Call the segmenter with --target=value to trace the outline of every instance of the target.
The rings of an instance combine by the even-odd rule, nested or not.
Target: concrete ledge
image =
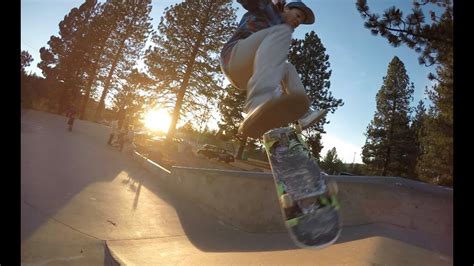
[[[174,166],[171,171],[173,176],[176,177],[176,189],[209,208],[214,211],[215,215],[220,219],[242,230],[252,232],[276,232],[286,230],[282,218],[271,173],[239,171],[194,168]]]

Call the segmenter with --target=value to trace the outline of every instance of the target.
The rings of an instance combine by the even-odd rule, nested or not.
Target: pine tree
[[[85,112],[88,102],[97,90],[100,78],[99,73],[100,69],[110,64],[106,59],[107,42],[117,28],[119,19],[111,6],[110,2],[106,2],[105,4],[99,6],[98,12],[100,15],[96,16],[92,19],[91,24],[86,33],[79,46],[82,48],[83,59],[88,68],[84,69],[86,79],[82,101],[79,111],[80,120],[85,118]]]
[[[130,0],[126,1],[116,0],[108,0],[105,6],[106,11],[109,7],[113,15],[117,20],[116,29],[112,32],[107,44],[107,50],[105,51],[109,67],[102,69],[103,74],[105,71],[105,77],[103,77],[103,88],[97,109],[95,115],[94,120],[99,120],[105,105],[105,100],[109,92],[111,87],[120,88],[119,81],[125,79],[135,66],[138,59],[140,59],[148,36],[151,32],[151,19],[150,15],[151,9],[151,0]]]
[[[27,68],[33,60],[32,56],[26,51],[22,50],[24,51],[21,51],[20,61],[21,71],[21,105],[23,107],[29,107],[31,106],[32,98],[31,93],[31,83],[32,77],[28,75],[27,74],[25,70],[26,66]]]
[[[424,134],[421,138],[421,145],[424,151],[418,159],[417,167],[416,171],[420,179],[432,183],[441,185],[452,186],[453,182],[453,89],[453,70],[440,67],[436,70],[439,77],[439,83],[435,85],[429,93],[429,98],[433,103],[428,112],[423,124]]]
[[[235,87],[229,84],[225,90],[226,92],[223,98],[219,104],[219,110],[221,115],[219,125],[220,132],[229,138],[236,138],[239,142],[239,146],[238,151],[236,157],[238,159],[242,159],[243,151],[247,142],[247,138],[241,136],[237,134],[239,125],[243,120],[242,111],[243,113],[243,107],[246,99],[246,95],[245,91],[241,91]]]
[[[343,171],[344,167],[344,165],[342,161],[338,158],[337,151],[335,147],[331,148],[333,149],[328,150],[325,156],[320,163],[320,167],[327,173],[332,175],[337,174]]]
[[[235,29],[235,11],[230,0],[186,0],[165,9],[165,13],[158,26],[158,35],[153,39],[156,46],[148,51],[146,63],[151,74],[160,83],[159,90],[165,90],[167,95],[173,95],[174,108],[172,119],[168,132],[167,138],[172,139],[176,126],[182,113],[188,114],[195,113],[197,109],[208,108],[216,104],[217,97],[222,89],[219,85],[222,79],[220,75],[219,54],[222,47]]]
[[[401,10],[395,7],[390,7],[383,15],[381,19],[379,14],[371,14],[366,0],[357,0],[356,6],[362,17],[366,20],[364,24],[366,28],[370,29],[372,34],[377,35],[379,34],[387,39],[391,45],[396,47],[403,43],[417,52],[421,54],[419,58],[420,64],[431,65],[439,63],[445,64],[452,55],[453,43],[453,7],[450,0],[418,0],[413,1],[413,6],[412,13],[408,15],[404,18]],[[429,4],[444,9],[443,13],[439,16],[434,11],[430,10],[431,25],[425,22],[425,16],[422,7]]]
[[[423,154],[423,147],[421,142],[422,138],[426,135],[424,127],[425,127],[425,123],[427,112],[424,104],[421,99],[415,109],[415,115],[412,120],[411,124],[410,129],[412,133],[414,141],[414,145],[413,152],[410,156],[410,165],[409,169],[410,176],[414,178],[414,179],[418,179],[418,176],[416,172],[416,166],[418,158]]]
[[[453,5],[451,0],[427,0],[413,1],[414,6],[413,12],[404,18],[402,12],[398,9],[393,7],[386,11],[381,20],[379,15],[370,13],[366,0],[357,0],[357,6],[358,10],[366,21],[364,26],[370,29],[372,33],[376,35],[380,33],[383,37],[387,38],[390,44],[397,46],[403,43],[420,54],[419,59],[420,64],[430,65],[437,64],[436,74],[431,73],[427,78],[439,82],[426,91],[433,104],[429,109],[428,116],[424,121],[425,136],[420,139],[423,152],[417,162],[416,171],[419,177],[426,181],[441,184],[451,185],[453,176],[453,89]],[[430,9],[431,24],[426,23],[422,8],[431,5],[443,10],[440,16]]]
[[[409,173],[409,160],[414,144],[412,134],[409,128],[411,109],[409,105],[414,91],[414,86],[410,82],[403,63],[399,58],[395,56],[390,63],[388,67],[387,75],[384,79],[383,84],[376,97],[376,112],[373,119],[367,128],[366,134],[367,138],[362,152],[363,160],[372,170],[375,174],[379,174],[384,176],[389,175],[408,177]]]
[[[33,58],[28,52],[23,50],[22,52],[21,50],[21,56],[20,60],[21,72],[22,74],[26,75],[25,70],[26,66],[27,68],[33,60]]]
[[[81,42],[86,34],[94,17],[98,15],[99,5],[96,0],[87,0],[78,8],[73,8],[64,18],[59,24],[59,37],[53,35],[48,42],[48,48],[42,47],[40,51],[41,62],[37,65],[41,69],[43,74],[50,83],[55,82],[61,91],[58,101],[58,112],[61,113],[66,107],[72,103],[77,102],[84,84],[84,70],[88,66],[84,64],[83,55],[84,47],[79,47],[86,42]]]
[[[334,98],[329,90],[330,84],[329,80],[331,73],[329,59],[329,55],[326,54],[326,50],[321,41],[315,32],[312,31],[305,34],[305,38],[301,40],[295,39],[291,43],[288,59],[294,65],[300,75],[301,80],[310,99],[311,105],[317,109],[324,109],[328,108],[333,112],[340,106],[344,104],[342,100]],[[306,130],[307,142],[315,157],[320,158],[319,154],[322,148],[321,139],[321,134],[325,133],[324,129],[324,125],[329,123],[325,117],[312,127]]]
[[[147,93],[153,80],[151,79],[144,73],[139,72],[137,69],[133,69],[131,73],[125,78],[125,84],[123,84],[122,89],[115,95],[114,102],[115,109],[118,109],[117,113],[123,112],[127,111],[130,121],[136,122],[139,118],[144,112],[145,106],[150,106],[150,97],[148,97],[146,93]]]

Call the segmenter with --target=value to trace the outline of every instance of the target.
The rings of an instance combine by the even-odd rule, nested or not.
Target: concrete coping
[[[146,157],[135,151],[134,154],[136,156],[140,159],[154,166],[155,167],[160,168],[158,169],[167,173],[167,174],[171,174],[171,171],[165,168],[151,160]]]
[[[184,171],[191,171],[205,173],[212,173],[217,174],[228,177],[238,177],[255,178],[259,179],[264,178],[272,178],[272,174],[268,173],[252,171],[227,170],[222,169],[200,168],[193,167],[179,166],[172,166],[172,168],[171,172],[173,172],[173,169]]]
[[[335,175],[327,175],[339,182],[350,183],[355,183],[376,184],[394,186],[401,186],[417,190],[419,191],[445,195],[452,195],[454,189],[440,186],[399,177],[389,176],[357,176]],[[272,179],[272,173],[267,173],[251,171],[227,170],[220,169],[202,168],[179,166],[173,166],[171,172],[175,169],[179,171],[192,171],[196,173],[214,174],[215,175],[224,177],[240,177],[260,179]]]

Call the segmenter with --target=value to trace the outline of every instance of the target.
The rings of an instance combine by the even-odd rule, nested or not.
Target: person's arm
[[[268,5],[266,4],[273,2],[270,0],[237,0],[237,2],[241,4],[247,11],[251,12],[255,12],[261,10],[263,6]]]
[[[280,13],[281,11],[278,5],[284,2],[283,0],[237,0],[243,7],[251,13],[259,16],[263,16],[267,18],[271,26],[272,25],[277,25],[285,22],[283,20]]]

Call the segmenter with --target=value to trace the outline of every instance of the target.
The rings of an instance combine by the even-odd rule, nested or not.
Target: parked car
[[[222,161],[227,163],[232,162],[236,161],[235,160],[234,156],[228,151],[222,148],[209,144],[204,144],[197,152],[198,155],[202,155],[208,158],[208,159],[217,158],[218,161]]]
[[[339,175],[345,175],[350,176],[354,176],[354,174],[347,172],[340,172]]]
[[[174,138],[172,142],[170,143],[166,141],[166,137],[160,136],[153,136],[147,133],[143,133],[141,134],[136,134],[134,140],[135,138],[135,143],[137,151],[146,155],[151,159],[155,159],[159,160],[162,157],[163,153],[170,152],[178,152],[178,145],[184,145],[184,140],[178,138]]]

